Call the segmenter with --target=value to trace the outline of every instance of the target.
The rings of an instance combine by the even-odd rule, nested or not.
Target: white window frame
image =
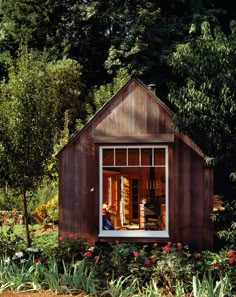
[[[99,233],[98,237],[127,237],[131,238],[135,237],[146,238],[169,238],[169,177],[168,149],[168,145],[147,145],[131,146],[103,145],[99,147]],[[103,163],[102,165],[103,157],[103,149],[137,149],[141,150],[143,148],[151,148],[154,153],[154,149],[165,149],[165,165],[163,166],[160,165],[155,167],[165,167],[165,180],[166,208],[166,229],[164,230],[103,230],[102,217],[103,194]],[[132,165],[131,167],[145,167],[141,165],[141,161],[140,164],[135,166]],[[128,166],[115,166],[115,156],[114,158],[114,167],[126,167]],[[105,168],[109,166],[104,166]],[[127,156],[128,158],[128,153]]]

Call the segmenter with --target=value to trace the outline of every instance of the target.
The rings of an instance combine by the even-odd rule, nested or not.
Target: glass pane
[[[114,149],[103,149],[103,165],[106,166],[114,166]]]
[[[134,167],[135,165],[138,166],[139,164],[139,149],[128,149],[128,165],[131,166],[133,165]]]
[[[154,165],[156,166],[158,165],[161,166],[159,165],[164,166],[165,164],[165,149],[154,149]]]
[[[127,165],[126,162],[127,161],[126,154],[126,149],[116,149],[115,152],[115,160],[116,166],[120,165],[123,166]]]
[[[165,230],[166,221],[165,214],[165,200],[162,201],[158,199],[154,200],[156,201],[147,201],[144,205],[143,211],[144,221],[144,226],[145,230],[157,230],[155,231],[161,230]]]
[[[160,197],[164,197],[165,195],[165,169],[164,167],[160,168],[156,167],[155,170],[155,196]]]
[[[152,149],[141,149],[141,165],[144,166],[150,166],[152,163]]]
[[[148,148],[141,148],[143,167],[128,167],[126,163],[126,149],[115,148],[117,161],[121,166],[110,166],[103,167],[102,188],[103,195],[102,218],[103,230],[125,231],[132,230],[146,230],[161,231],[166,230],[166,200],[165,185],[166,187],[165,167],[150,167],[152,149]],[[106,161],[109,165],[111,163],[113,150],[107,148],[103,154]],[[156,149],[157,154],[161,152],[163,160],[164,149]],[[134,153],[138,151],[134,148]]]

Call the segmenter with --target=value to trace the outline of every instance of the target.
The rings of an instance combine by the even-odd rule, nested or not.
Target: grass
[[[14,234],[18,235],[20,236],[25,235],[25,225],[14,225]],[[43,225],[35,224],[34,225],[30,225],[29,227],[31,232],[33,232],[38,230],[43,227],[41,226]],[[10,228],[7,226],[1,226],[0,232],[6,233],[6,231]]]
[[[49,232],[44,233],[43,226],[38,224],[34,224],[36,225],[30,225],[30,229],[32,242],[32,247],[36,247],[44,252],[45,256],[51,256],[55,247],[57,247],[58,243],[58,232],[57,230]],[[14,234],[21,237],[23,240],[21,245],[21,248],[26,247],[25,225],[14,225]],[[0,232],[6,234],[9,228],[8,226],[2,226],[0,230]],[[42,230],[42,232],[38,231]]]

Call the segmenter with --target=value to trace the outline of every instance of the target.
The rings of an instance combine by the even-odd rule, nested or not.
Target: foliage
[[[226,243],[232,248],[236,248],[236,200],[234,200],[230,202],[226,202],[224,205],[224,209],[223,211],[219,210],[211,215],[211,218],[214,223],[217,231],[218,229],[217,235],[219,239],[224,241],[224,243]]]
[[[61,272],[58,267],[57,263],[54,259],[50,259],[48,263],[47,267],[44,271],[44,276],[47,281],[48,288],[52,291],[59,293],[70,293],[77,294],[83,292],[90,293],[92,296],[96,294],[96,281],[94,277],[93,268],[88,268],[85,264],[85,260],[78,262],[73,260],[69,263],[66,264],[64,261],[62,261],[63,267]]]
[[[37,217],[41,222],[42,223],[52,222],[54,223],[58,221],[58,197],[57,195],[47,202],[47,204],[43,204],[39,206],[34,210],[33,215]]]
[[[103,296],[145,296],[149,297],[156,296],[182,296],[190,294],[196,296],[231,296],[236,287],[236,252],[232,249],[225,249],[218,252],[204,251],[200,252],[192,252],[180,243],[167,243],[163,246],[156,243],[149,245],[139,245],[131,243],[118,243],[110,245],[100,245],[93,247],[88,243],[89,236],[82,237],[78,234],[67,233],[59,238],[60,245],[55,247],[57,241],[56,237],[38,235],[34,237],[34,245],[38,248],[23,249],[17,252],[11,258],[2,258],[0,262],[0,291],[10,289],[15,291],[30,290],[49,290],[59,293],[65,293],[76,294],[85,292],[92,295],[99,293]],[[47,241],[51,241],[51,249],[48,244],[47,253],[44,248]]]
[[[211,273],[209,272],[203,276],[202,280],[195,276],[193,276],[193,295],[194,297],[198,297],[205,296],[210,297],[219,296],[217,297],[231,296],[231,289],[229,281],[227,276],[223,277],[221,277],[219,281],[214,281],[214,280]]]
[[[37,248],[40,249],[45,257],[50,257],[54,255],[55,254],[54,252],[58,247],[58,232],[54,231],[55,232],[50,232],[43,234],[34,235],[32,238],[32,246]]]
[[[22,237],[14,233],[14,224],[9,224],[3,232],[2,227],[2,220],[0,223],[1,232],[0,233],[0,255],[11,256],[9,257],[13,256],[16,250],[21,248],[23,241]]]
[[[89,257],[91,256],[91,252],[89,252],[89,248],[91,247],[90,237],[88,235],[83,236],[79,233],[74,234],[74,233],[65,232],[64,235],[59,236],[59,244],[58,248],[54,251],[55,256],[60,260],[68,261],[75,260],[82,260],[86,254],[86,252],[88,252],[87,256]]]
[[[10,261],[4,257],[0,261],[0,290],[3,291],[7,289],[18,292],[23,291],[33,291],[50,290],[56,293],[70,293],[77,294],[81,292],[85,292],[94,295],[96,292],[96,283],[92,268],[86,267],[84,260],[80,262],[71,262],[67,264],[63,263],[63,268],[61,272],[59,269],[56,260],[52,258],[47,260],[40,257],[36,258],[30,258],[27,260],[22,257],[20,263],[17,258]]]
[[[120,276],[118,279],[113,279],[108,282],[108,288],[107,290],[103,292],[101,296],[109,294],[109,296],[116,297],[125,296],[123,297],[135,296],[135,294],[137,291],[138,285],[138,281],[135,279],[134,278],[131,282],[129,281],[130,277],[131,276],[125,277]]]
[[[127,82],[130,77],[127,71],[128,70],[122,70],[118,72],[116,77],[114,78],[112,82],[101,86],[98,88],[94,88],[91,95],[93,101],[89,104],[87,106],[88,119],[92,116],[94,112],[99,110],[121,87]]]
[[[187,134],[208,154],[214,156],[219,156],[228,151],[235,132],[234,126],[236,105],[235,106],[234,84],[236,76],[235,69],[231,67],[235,60],[235,53],[236,41],[234,35],[234,26],[232,26],[231,35],[227,36],[217,27],[212,31],[208,22],[201,23],[201,35],[190,37],[189,41],[176,46],[176,50],[169,57],[168,61],[174,72],[179,78],[180,85],[173,88],[170,95],[170,99],[177,111],[175,118],[175,122],[179,129]]]
[[[233,199],[232,185],[230,181],[230,175],[236,171],[236,165],[235,160],[236,152],[235,148],[236,132],[235,128],[236,116],[236,107],[235,88],[236,74],[234,65],[236,56],[235,22],[231,23],[230,32],[227,36],[218,26],[212,27],[209,22],[205,21],[201,25],[200,35],[197,24],[186,42],[178,44],[173,52],[168,56],[167,61],[175,78],[175,82],[172,87],[169,98],[176,111],[174,118],[175,124],[181,132],[186,134],[208,155],[215,158],[219,167],[219,177],[217,180],[221,184],[221,188],[216,184],[218,188],[219,194],[224,195],[226,199]]]

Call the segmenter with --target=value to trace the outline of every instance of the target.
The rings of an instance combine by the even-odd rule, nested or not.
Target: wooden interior
[[[103,149],[103,203],[107,210],[106,218],[110,220],[115,230],[165,230],[166,223],[165,218],[165,208],[166,204],[165,189],[166,185],[165,182],[166,178],[165,173],[165,150],[162,148],[150,149],[152,148],[141,148],[141,149],[129,147],[128,149],[116,147],[116,149]],[[151,156],[153,152],[153,167],[150,161]],[[126,165],[128,167],[122,167]]]
[[[165,241],[181,242],[195,248],[211,248],[213,240],[213,235],[210,217],[213,206],[213,186],[212,169],[204,167],[204,154],[193,144],[189,138],[180,134],[173,129],[172,112],[144,85],[140,81],[132,79],[123,87],[61,151],[58,156],[59,162],[59,232],[74,232],[89,233],[95,241],[137,241],[142,242]],[[100,186],[99,182],[101,178],[99,171],[101,161],[99,155],[101,147],[108,145],[112,147],[133,145],[135,147],[164,145],[168,148],[168,174],[165,178],[165,184],[168,180],[169,218],[169,238],[155,237],[107,237],[99,236],[99,223],[101,219],[99,198],[100,192]],[[150,169],[148,157],[143,154],[142,161],[147,167],[135,167],[137,163],[137,154],[134,149],[128,157],[130,167],[124,166],[122,147],[119,152],[120,160],[111,168],[111,156],[104,159],[102,174],[102,181],[103,203],[107,202],[110,206],[110,218],[115,229],[124,228],[138,228],[138,230],[165,230],[166,215],[167,211],[165,203],[166,193],[160,185],[155,186],[154,193],[147,189],[147,184],[150,180]],[[159,200],[160,206],[145,210],[145,204],[151,196]],[[155,183],[162,179],[163,173],[160,167],[155,167]],[[121,195],[123,203],[121,212]]]

